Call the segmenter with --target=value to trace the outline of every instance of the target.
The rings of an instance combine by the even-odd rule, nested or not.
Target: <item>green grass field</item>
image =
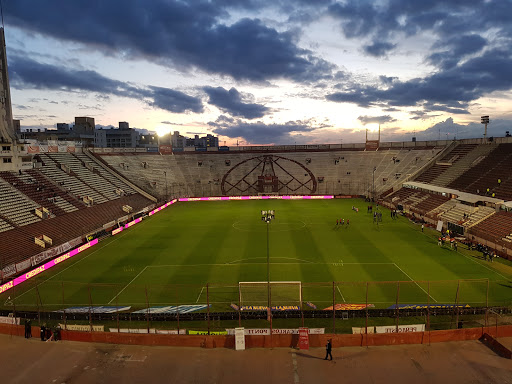
[[[501,258],[492,263],[482,260],[477,252],[470,252],[459,246],[459,252],[437,246],[437,234],[427,228],[423,234],[420,227],[403,218],[392,220],[388,210],[380,208],[383,215],[383,222],[377,225],[366,211],[367,203],[358,199],[294,201],[271,200],[177,203],[151,217],[19,286],[14,290],[0,296],[0,306],[12,306],[13,298],[18,309],[33,309],[40,305],[47,310],[93,305],[131,305],[133,309],[144,308],[148,305],[211,304],[214,311],[229,311],[231,303],[250,305],[267,305],[266,286],[242,288],[240,298],[238,282],[267,281],[267,224],[261,221],[260,210],[274,209],[277,217],[269,226],[270,281],[302,281],[302,293],[299,285],[272,285],[272,305],[298,305],[300,301],[314,303],[320,310],[333,304],[333,297],[336,303],[365,303],[368,295],[368,303],[384,308],[396,303],[398,297],[400,304],[453,304],[457,302],[474,306],[486,305],[487,296],[490,305],[512,305],[512,265]],[[336,226],[336,218],[350,219],[350,225]],[[351,209],[354,204],[360,212]]]

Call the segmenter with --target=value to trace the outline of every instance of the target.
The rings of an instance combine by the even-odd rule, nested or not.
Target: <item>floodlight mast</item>
[[[270,278],[270,274],[269,251],[269,227],[271,220],[275,219],[275,210],[268,210],[266,211],[262,211],[262,220],[266,223],[267,245],[266,251],[267,255],[267,290],[268,288],[267,297],[267,310],[271,313],[271,301]]]
[[[484,133],[484,141],[487,137],[487,125],[488,125],[490,120],[488,115],[486,116],[481,116],[481,123],[484,124],[485,128]]]

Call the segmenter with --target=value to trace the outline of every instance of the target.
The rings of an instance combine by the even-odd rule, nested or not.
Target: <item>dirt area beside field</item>
[[[291,383],[295,384],[306,383],[410,383],[413,379],[415,384],[430,383],[497,383],[504,384],[512,382],[512,361],[498,356],[479,341],[450,342],[427,345],[403,345],[397,346],[333,348],[334,361],[323,361],[325,351],[321,348],[302,351],[288,348],[256,349],[237,351],[226,349],[210,349],[100,344],[63,341],[55,342],[42,342],[35,338],[29,340],[0,334],[0,355],[2,383],[110,383],[114,382],[131,383],[245,383]],[[500,341],[508,346],[512,345],[512,338],[504,338]]]

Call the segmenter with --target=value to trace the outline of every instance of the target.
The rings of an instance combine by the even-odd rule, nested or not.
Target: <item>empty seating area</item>
[[[506,200],[512,200],[512,143],[508,144],[501,144],[494,149],[489,155],[473,167],[468,170],[452,182],[449,187],[476,194],[492,196],[494,193],[494,197]],[[501,183],[497,182],[500,178]]]
[[[14,228],[14,227],[10,225],[10,224],[5,221],[1,219],[0,220],[0,232],[7,231]]]
[[[483,221],[476,225],[471,228],[471,235],[477,236],[492,242],[500,242],[502,238],[505,238],[512,233],[512,212],[500,211]]]
[[[37,222],[41,220],[35,213],[35,209],[40,207],[37,203],[31,200],[2,178],[0,178],[0,215],[1,215],[17,226],[22,226]]]
[[[65,192],[60,188],[49,181],[36,171],[31,170],[20,173],[10,172],[4,172],[0,173],[0,177],[8,182],[18,190],[35,202],[41,207],[48,209],[52,215],[60,215],[77,210],[81,206],[72,202],[66,201],[71,199],[71,197],[67,197]]]
[[[145,207],[151,205],[153,202],[138,194],[129,195],[99,205],[95,205],[91,207],[40,222],[24,226],[16,230],[0,232],[0,254],[4,265],[22,261],[33,255],[43,251],[44,249],[34,243],[34,237],[44,234],[52,238],[54,245],[62,244],[70,240],[101,228],[104,224],[117,219],[126,215],[122,208],[125,204],[131,206],[135,212],[139,211]]]
[[[440,176],[452,166],[449,164],[455,164],[463,158],[477,146],[476,144],[461,144],[454,147],[450,152],[445,155],[439,160],[431,167],[416,178],[415,181],[426,183],[431,183]]]

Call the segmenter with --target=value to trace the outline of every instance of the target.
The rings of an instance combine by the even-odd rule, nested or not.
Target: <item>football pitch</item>
[[[303,304],[304,309],[315,307],[322,309],[337,304],[371,304],[380,309],[395,304],[466,304],[472,307],[490,305],[512,305],[512,267],[510,262],[500,259],[492,263],[481,258],[481,254],[467,250],[461,244],[456,252],[448,246],[438,247],[436,232],[428,228],[424,230],[403,217],[393,220],[388,209],[379,207],[383,221],[375,224],[372,213],[367,213],[367,203],[360,199],[337,199],[333,200],[269,200],[194,202],[177,203],[110,238],[105,239],[92,248],[19,286],[0,296],[0,307],[16,305],[19,310],[41,308],[51,310],[80,306],[130,306],[134,309],[159,306],[209,304],[212,311],[233,311],[231,305],[268,305],[268,286],[264,283],[270,274],[272,306]],[[275,220],[268,224],[261,220],[261,210],[275,210]],[[344,219],[345,225],[336,225],[337,219]],[[238,284],[241,282],[261,282],[257,284]]]

